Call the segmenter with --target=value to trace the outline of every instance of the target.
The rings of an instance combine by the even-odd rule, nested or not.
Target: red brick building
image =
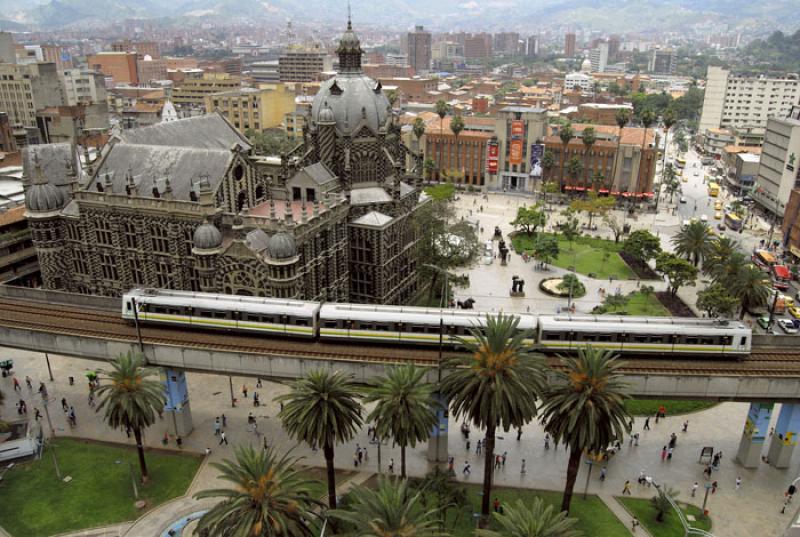
[[[425,137],[425,158],[433,160],[436,166],[435,170],[429,179],[436,181],[445,180],[445,174],[454,170],[460,170],[464,176],[457,182],[478,187],[484,185],[486,181],[486,165],[487,143],[494,137],[491,133],[464,129],[459,135],[457,141],[450,128],[451,117],[447,117],[442,121],[441,130],[437,122],[433,123],[437,128],[428,127]]]

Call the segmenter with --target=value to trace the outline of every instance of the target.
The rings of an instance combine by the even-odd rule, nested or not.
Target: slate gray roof
[[[39,165],[45,178],[51,184],[58,187],[65,194],[69,193],[68,183],[72,178],[68,177],[67,161],[70,157],[71,143],[57,143],[51,144],[30,145],[22,150],[22,156],[23,172],[29,183],[33,181],[35,156],[38,156]]]
[[[381,187],[374,187],[354,188],[351,192],[351,205],[361,205],[373,203],[380,203],[392,201],[392,197]]]
[[[217,112],[210,114],[163,123],[145,127],[122,131],[120,138],[123,144],[127,144],[199,148],[206,149],[222,149],[228,151],[237,143],[245,150],[249,150],[251,146],[247,139],[243,136]]]
[[[321,162],[318,162],[312,165],[308,166],[302,169],[308,174],[308,176],[312,179],[319,185],[322,185],[336,179],[333,173]]]
[[[340,73],[335,77],[323,82],[313,101],[311,115],[315,122],[320,122],[320,114],[326,104],[332,111],[335,118],[337,130],[345,134],[351,134],[356,127],[364,120],[369,128],[375,133],[385,124],[389,114],[389,101],[382,91],[378,82],[361,73]]]
[[[393,217],[387,215],[377,211],[370,211],[351,223],[355,224],[376,227],[381,227],[393,220]]]
[[[154,178],[162,196],[165,189],[165,180],[168,176],[175,200],[191,201],[190,190],[200,191],[195,185],[206,175],[213,192],[222,180],[234,154],[228,150],[216,149],[199,149],[184,147],[145,145],[118,143],[111,148],[87,189],[93,191],[97,191],[97,183],[104,184],[106,173],[110,176],[113,193],[126,194],[126,176],[130,170],[134,178],[135,190],[132,195],[151,198]]]
[[[254,252],[261,255],[265,255],[268,245],[269,237],[262,229],[256,229],[247,233],[245,240],[245,244]]]

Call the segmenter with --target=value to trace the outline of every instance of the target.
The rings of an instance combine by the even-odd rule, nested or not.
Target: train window
[[[741,339],[740,344],[741,346],[745,346],[747,343],[747,337],[745,336],[744,335]]]
[[[213,312],[214,318],[220,319],[224,319],[228,317],[227,313],[226,312],[222,312],[216,311],[217,312]]]
[[[543,336],[545,340],[554,341],[560,340],[561,339],[561,335],[557,333],[544,333]]]
[[[296,318],[294,322],[295,325],[298,326],[308,326],[308,319],[300,318]]]
[[[440,331],[439,327],[433,326],[427,326],[426,328],[426,332],[430,334],[438,334],[441,332]]]
[[[205,310],[199,310],[199,316],[206,318],[211,318],[213,317],[212,312]]]
[[[132,308],[131,303],[129,300],[127,303],[126,301],[126,309],[129,311],[131,311]]]
[[[328,328],[337,328],[338,326],[338,322],[335,320],[326,320],[325,323],[325,327]]]
[[[638,335],[633,337],[633,341],[637,343],[647,343],[649,339],[648,336],[642,336]]]
[[[712,345],[715,343],[714,338],[710,338],[706,337],[705,338],[701,338],[701,344],[706,345]]]
[[[421,325],[412,325],[409,329],[413,332],[420,333],[424,333],[426,328],[425,326]]]
[[[373,328],[377,331],[389,331],[389,325],[386,323],[375,323]]]
[[[731,345],[733,341],[733,337],[731,336],[722,336],[720,339],[721,344],[727,346]]]
[[[688,336],[684,339],[686,344],[691,344],[696,345],[700,343],[700,338],[692,336]]]
[[[583,341],[591,342],[592,341],[596,341],[596,336],[593,334],[582,334],[580,338]]]
[[[608,342],[612,341],[612,336],[610,335],[599,335],[598,337],[598,341],[603,342]]]
[[[650,338],[650,342],[653,343],[663,343],[664,341],[664,337],[662,336],[651,336]]]

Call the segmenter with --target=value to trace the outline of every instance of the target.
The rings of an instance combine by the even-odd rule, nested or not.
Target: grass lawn
[[[628,315],[635,316],[671,316],[670,311],[665,307],[661,303],[655,294],[651,293],[644,295],[638,292],[634,292],[626,296],[627,302],[623,305],[618,305],[612,306],[604,304],[602,307],[606,310],[603,314],[612,314],[618,312],[624,312]]]
[[[582,499],[580,493],[576,492],[573,498],[571,508],[571,515],[579,520],[576,528],[582,530],[587,537],[618,537],[630,534],[626,528],[596,495],[588,495],[586,501]],[[478,485],[466,485],[469,506],[465,506],[457,514],[453,509],[448,514],[448,529],[454,537],[472,537],[476,525],[476,520],[472,515],[480,512],[480,504],[482,487]],[[525,489],[505,488],[494,488],[492,500],[496,497],[505,505],[515,503],[517,499],[522,499],[526,503],[530,502],[534,497],[541,497],[548,503],[560,508],[562,493],[553,491],[537,491]]]
[[[695,400],[655,400],[631,399],[625,401],[625,406],[629,413],[635,416],[654,416],[660,405],[665,407],[667,416],[681,415],[704,410],[715,406],[719,403],[713,401]]]
[[[635,279],[636,275],[618,254],[622,244],[609,240],[586,237],[579,237],[571,244],[558,234],[557,236],[559,247],[559,256],[550,262],[556,266],[565,269],[574,265],[576,272],[584,275],[593,274],[600,279],[608,279],[611,275],[616,279]],[[516,234],[512,240],[512,244],[518,253],[527,250],[531,250],[534,241],[533,237],[523,234]],[[607,258],[603,257],[605,253],[609,254]]]
[[[684,537],[684,531],[681,523],[676,513],[672,512],[666,515],[663,522],[657,522],[656,514],[648,499],[624,497],[619,499],[630,512],[634,514],[653,537]],[[696,520],[690,522],[690,526],[708,531],[711,529],[711,520],[702,514],[701,508],[691,505],[679,503],[685,514],[694,516]]]
[[[5,474],[0,490],[0,520],[3,527],[16,537],[36,537],[133,520],[141,514],[135,508],[128,460],[138,480],[138,460],[135,448],[94,443],[73,439],[57,439],[53,443],[62,475],[72,476],[72,482],[65,483],[57,479],[52,458],[48,448],[41,459],[20,464]],[[148,451],[145,456],[151,481],[145,486],[139,485],[140,498],[145,500],[150,508],[185,493],[200,465],[202,458],[198,456]]]

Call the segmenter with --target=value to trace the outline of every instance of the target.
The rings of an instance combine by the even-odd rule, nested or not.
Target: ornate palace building
[[[94,160],[79,159],[74,145],[54,144],[29,147],[25,155],[26,206],[46,288],[113,296],[141,286],[299,299],[397,304],[406,302],[417,292],[413,215],[423,202],[420,159],[400,142],[399,129],[380,84],[362,73],[360,43],[349,22],[339,46],[340,73],[324,83],[317,95],[301,143],[289,153],[273,159],[255,158],[248,142],[218,113],[123,132],[111,140]]]

